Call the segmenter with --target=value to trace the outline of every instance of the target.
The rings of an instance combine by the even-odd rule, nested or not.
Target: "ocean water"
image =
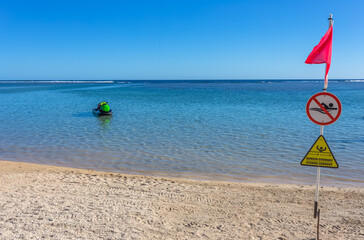
[[[89,81],[85,82],[75,81],[0,81],[0,96],[3,108],[0,118],[0,159],[127,173],[237,181],[315,184],[316,167],[301,166],[300,162],[320,134],[320,127],[309,120],[305,111],[306,102],[314,94],[322,90],[323,81],[270,81]],[[338,186],[364,186],[364,80],[331,81],[328,90],[339,98],[343,107],[341,116],[337,122],[325,127],[324,135],[340,167],[336,169],[321,168],[321,183],[325,185]],[[111,117],[97,117],[92,114],[92,108],[102,101],[108,101],[114,113]]]

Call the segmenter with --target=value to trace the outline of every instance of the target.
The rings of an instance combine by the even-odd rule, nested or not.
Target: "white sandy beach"
[[[23,163],[0,161],[0,239],[308,239],[316,239],[316,221],[313,217],[314,186],[236,183],[175,179],[171,178],[138,176]],[[322,187],[320,191],[321,223],[320,239],[364,239],[364,189]]]

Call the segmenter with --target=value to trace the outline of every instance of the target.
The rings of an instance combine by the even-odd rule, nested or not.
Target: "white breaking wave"
[[[362,79],[360,80],[345,80],[345,82],[364,82],[364,80]]]

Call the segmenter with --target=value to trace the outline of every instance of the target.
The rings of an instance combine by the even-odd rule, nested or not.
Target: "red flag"
[[[312,51],[308,57],[305,62],[307,64],[317,64],[326,63],[325,84],[326,86],[327,84],[327,75],[331,64],[332,44],[332,38],[333,28],[331,25],[328,30],[322,38],[318,45],[314,47]]]

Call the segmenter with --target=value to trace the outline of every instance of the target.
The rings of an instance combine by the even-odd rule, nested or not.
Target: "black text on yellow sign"
[[[301,162],[301,165],[309,166],[322,167],[333,168],[337,168],[339,167],[325,139],[321,134],[316,141],[306,155]]]

